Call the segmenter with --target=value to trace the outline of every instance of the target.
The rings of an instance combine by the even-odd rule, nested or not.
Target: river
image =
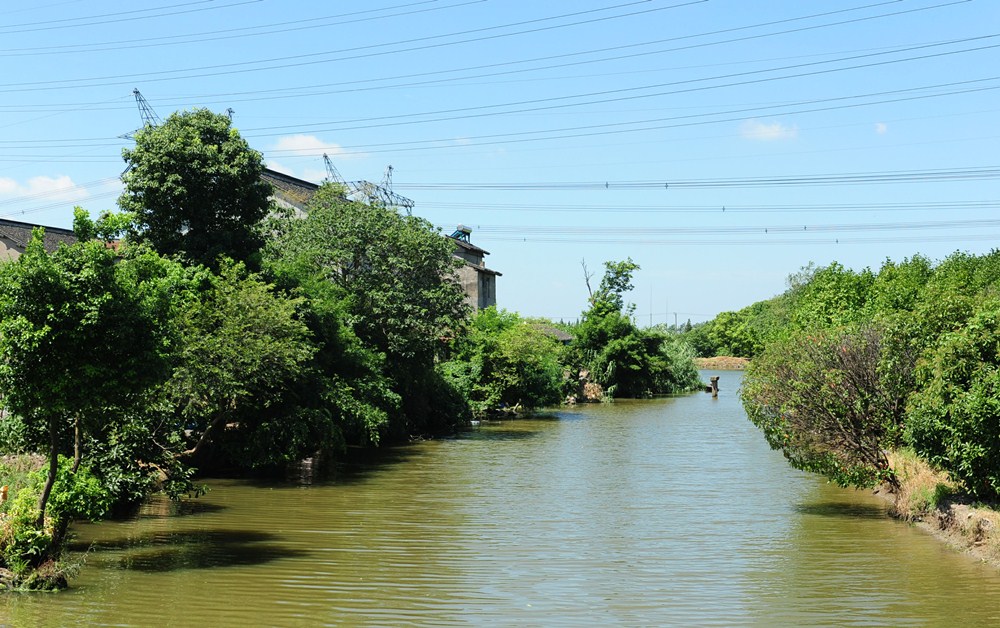
[[[885,503],[870,493],[839,489],[819,478],[790,469],[746,419],[737,397],[739,372],[706,373],[722,375],[719,399],[706,394],[559,409],[544,418],[490,423],[453,439],[417,443],[383,452],[376,460],[349,465],[329,482],[307,486],[239,481],[211,481],[207,496],[180,504],[154,499],[134,520],[77,526],[77,549],[86,549],[85,562],[71,589],[57,594],[0,595],[0,626],[134,626],[495,625],[948,626],[1000,624],[1000,572],[950,549],[918,528],[885,517]]]

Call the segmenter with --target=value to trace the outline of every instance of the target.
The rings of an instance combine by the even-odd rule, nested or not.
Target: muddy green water
[[[117,626],[510,625],[636,625],[983,626],[1000,624],[1000,573],[946,547],[917,528],[885,518],[883,502],[868,494],[837,489],[812,476],[790,470],[746,420],[736,397],[739,373],[722,373],[720,399],[705,395],[558,410],[550,418],[489,424],[456,439],[421,443],[391,451],[375,463],[352,466],[330,483],[308,487],[213,480],[208,496],[183,505],[154,501],[135,520],[79,527],[79,547],[90,547],[84,568],[66,593],[0,596],[0,626],[112,625]]]

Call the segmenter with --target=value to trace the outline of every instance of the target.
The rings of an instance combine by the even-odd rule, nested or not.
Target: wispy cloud
[[[42,176],[33,177],[24,182],[9,178],[0,178],[0,198],[16,198],[34,201],[42,200],[76,202],[88,198],[91,194],[84,188],[79,186],[68,176],[63,175],[58,177]]]
[[[794,139],[798,136],[798,126],[785,126],[779,122],[770,123],[766,123],[758,119],[750,119],[743,122],[740,127],[740,135],[745,139],[760,141],[772,141]]]
[[[313,135],[298,134],[279,138],[269,152],[275,153],[277,157],[286,156],[320,156],[325,153],[332,157],[346,158],[351,156],[340,145],[323,141]]]
[[[344,151],[343,147],[337,144],[323,141],[315,136],[303,134],[280,137],[265,154],[268,158],[266,163],[268,168],[279,172],[311,181],[322,181],[326,176],[326,172],[321,160],[322,155],[326,154],[336,163],[366,156],[362,153]],[[294,168],[281,160],[286,158],[309,158],[309,164],[301,168]],[[350,179],[350,175],[344,171],[343,176]]]
[[[875,123],[875,130],[876,134],[882,135],[888,132],[888,124],[881,122]]]

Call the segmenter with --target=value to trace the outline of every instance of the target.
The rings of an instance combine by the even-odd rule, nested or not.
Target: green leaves
[[[693,390],[700,383],[693,362],[693,352],[675,347],[665,334],[656,331],[638,329],[630,317],[631,308],[625,308],[623,293],[632,289],[631,276],[640,267],[629,259],[622,262],[605,262],[606,272],[598,289],[591,298],[591,307],[584,313],[582,321],[576,329],[576,340],[573,346],[576,363],[587,369],[608,394],[625,397],[640,397]]]
[[[480,311],[472,320],[465,335],[456,340],[455,356],[438,366],[441,373],[461,391],[470,402],[476,415],[484,415],[501,408],[519,407],[529,410],[558,403],[561,399],[563,369],[560,359],[563,348],[540,327],[524,320],[516,314],[491,307]]]
[[[455,279],[456,261],[452,256],[454,244],[421,218],[400,215],[388,208],[354,203],[343,198],[335,186],[325,185],[318,191],[305,218],[275,223],[276,236],[265,251],[266,266],[281,285],[289,286],[309,296],[312,306],[328,312],[336,311],[364,350],[353,355],[371,352],[362,361],[370,366],[378,360],[381,377],[391,380],[391,391],[380,392],[369,407],[387,410],[397,403],[402,412],[392,412],[391,429],[401,436],[410,431],[435,430],[456,420],[442,411],[450,401],[436,399],[438,392],[450,395],[440,387],[433,360],[444,351],[447,342],[463,324],[468,311],[464,294]],[[366,390],[381,390],[380,382]]]
[[[903,418],[903,404],[909,388],[890,385],[901,378],[886,377],[885,365],[887,356],[883,330],[873,327],[818,330],[788,338],[770,345],[748,368],[741,393],[750,420],[761,429],[772,448],[780,450],[794,467],[819,473],[844,486],[868,487],[892,478],[885,452],[899,445]],[[896,364],[894,368],[908,368],[902,364]]]
[[[760,336],[766,348],[750,366],[744,381],[744,404],[752,421],[762,429],[772,446],[782,450],[794,466],[823,473],[840,483],[866,485],[885,476],[884,457],[874,452],[899,445],[902,432],[920,455],[963,480],[970,494],[991,498],[1000,496],[1000,374],[1000,304],[995,295],[1000,283],[1000,251],[979,257],[957,252],[936,266],[919,255],[897,263],[886,260],[876,276],[867,270],[856,274],[835,263],[820,269],[810,267],[795,277],[788,292],[765,303],[785,305],[784,323],[777,326],[778,332]],[[720,314],[711,327],[732,328],[729,318]]]
[[[191,261],[215,267],[219,256],[223,255],[238,261],[252,262],[264,241],[258,225],[270,210],[270,186],[261,179],[263,164],[261,154],[251,148],[230,125],[229,117],[202,109],[172,114],[160,127],[147,126],[136,133],[135,148],[123,150],[123,157],[130,167],[123,176],[126,191],[119,197],[119,206],[134,217],[137,240],[150,242],[156,250],[166,255],[182,254]]]
[[[996,499],[1000,494],[1000,301],[994,297],[981,303],[964,328],[944,334],[917,370],[917,388],[911,398],[906,437],[918,453],[962,481],[970,494],[981,499]]]

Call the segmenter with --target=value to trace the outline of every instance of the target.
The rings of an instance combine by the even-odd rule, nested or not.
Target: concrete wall
[[[21,254],[23,249],[19,247],[11,240],[0,237],[0,261],[9,261],[17,259]]]

